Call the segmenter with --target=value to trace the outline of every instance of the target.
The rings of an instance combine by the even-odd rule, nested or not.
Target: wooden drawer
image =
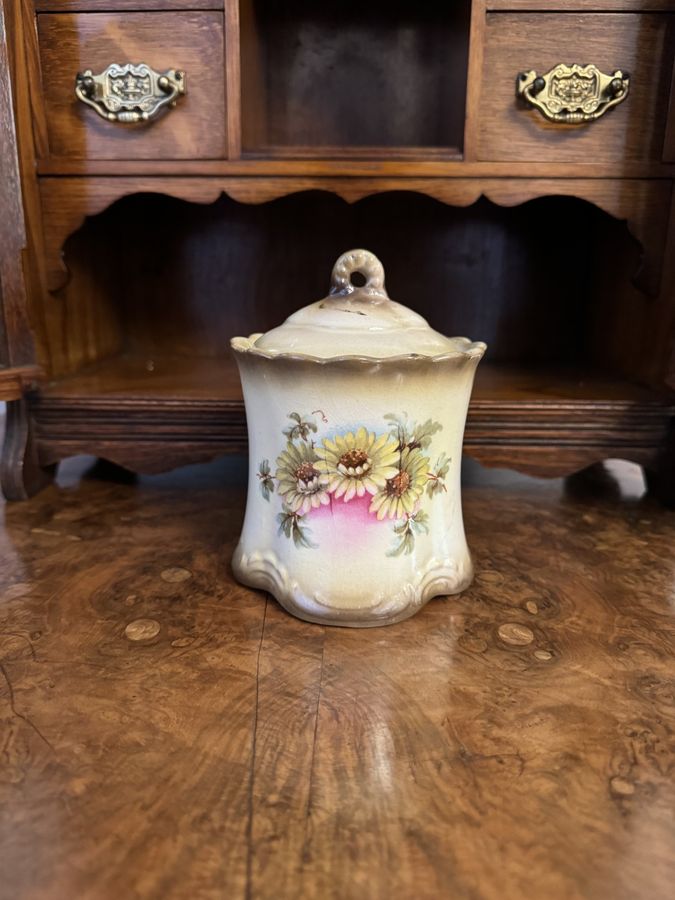
[[[662,155],[673,61],[674,17],[667,14],[492,13],[487,16],[486,37],[480,105],[479,159],[492,161],[587,162],[597,163],[659,161]],[[625,100],[596,121],[582,125],[555,124],[546,120],[539,111],[529,108],[516,98],[515,83],[519,72],[532,69],[543,75],[559,63],[594,64],[606,74],[620,68],[631,75],[630,93]]]
[[[177,12],[42,14],[37,17],[43,95],[50,153],[51,157],[98,159],[204,159],[226,157],[225,71],[222,12]],[[75,97],[74,88],[76,72],[90,69],[97,75],[110,64],[143,63],[160,72],[177,67],[186,72],[187,92],[174,109],[164,110],[158,119],[144,124],[131,125],[107,121]]]

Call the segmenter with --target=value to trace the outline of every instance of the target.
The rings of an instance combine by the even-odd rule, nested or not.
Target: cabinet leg
[[[645,476],[649,492],[666,507],[675,509],[675,420],[670,431],[670,438],[664,451],[655,465],[645,470]]]
[[[39,465],[32,434],[32,430],[27,401],[24,398],[7,402],[5,435],[0,460],[0,486],[4,495],[7,500],[24,500],[36,494],[53,480],[56,469],[55,465],[44,468]]]
[[[666,508],[675,509],[675,457],[671,457],[670,462],[670,472],[665,467],[653,470],[647,470],[645,473],[649,493],[662,503]]]

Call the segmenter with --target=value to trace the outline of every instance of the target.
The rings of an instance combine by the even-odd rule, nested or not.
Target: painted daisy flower
[[[395,476],[398,470],[398,446],[396,440],[389,434],[378,435],[367,431],[365,427],[360,427],[355,433],[351,432],[323,440],[323,447],[317,447],[315,451],[319,460],[319,467],[326,478],[327,490],[337,498],[343,496],[345,503],[356,496],[362,497],[367,492],[374,495],[385,487],[388,479]]]
[[[278,483],[278,492],[284,499],[285,504],[290,512],[303,515],[312,509],[329,503],[330,498],[325,488],[326,478],[317,467],[317,457],[315,449],[308,443],[293,444],[289,442],[276,461],[277,466],[276,475]]]
[[[376,512],[378,520],[385,518],[400,519],[412,513],[415,505],[422,495],[427,482],[427,474],[429,470],[429,460],[418,448],[412,449],[406,447],[400,454],[400,461],[396,471],[392,476],[388,478],[382,490],[373,497],[369,508],[369,512]]]

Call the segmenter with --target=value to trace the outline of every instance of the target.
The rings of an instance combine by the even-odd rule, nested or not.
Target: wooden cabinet
[[[11,401],[2,481],[8,497],[28,496],[69,455],[90,452],[137,471],[152,472],[246,448],[241,388],[228,349],[229,336],[266,329],[325,291],[324,277],[336,257],[349,246],[367,245],[385,262],[390,294],[419,310],[437,329],[488,341],[467,424],[465,451],[485,463],[546,475],[564,475],[611,456],[642,463],[662,498],[674,500],[675,332],[675,242],[672,86],[675,13],[662,1],[598,0],[591,9],[579,0],[561,0],[553,13],[537,0],[467,0],[451,4],[374,3],[244,0],[0,0],[11,37],[0,79],[7,101],[0,116],[17,137],[0,144],[3,164],[16,170],[14,202],[21,225],[12,231],[13,263],[0,256],[3,306],[16,351],[1,358],[0,387]],[[550,122],[516,96],[516,76],[529,68],[544,73],[560,63],[594,64],[607,74],[623,68],[631,73],[629,96],[595,121],[574,125]],[[107,121],[74,95],[75,75],[86,68],[99,73],[112,63],[185,69],[188,92],[152,122]]]

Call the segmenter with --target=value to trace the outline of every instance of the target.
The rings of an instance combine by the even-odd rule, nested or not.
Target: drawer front
[[[492,13],[487,16],[486,37],[480,105],[479,159],[488,161],[591,162],[595,163],[660,161],[662,154],[673,60],[674,34],[673,17],[665,14]],[[593,122],[577,125],[550,122],[537,110],[516,98],[515,86],[518,73],[531,69],[543,75],[559,64],[593,64],[604,73],[610,74],[619,69],[630,74],[630,89],[627,98]]]
[[[50,155],[57,158],[106,159],[190,159],[221,158],[226,156],[226,130],[223,16],[217,12],[42,14],[37,19],[44,104]],[[156,120],[135,124],[107,121],[74,95],[76,73],[90,69],[96,76],[113,63],[145,63],[159,73],[176,68],[186,72],[187,94],[178,99],[176,107],[163,109]]]

